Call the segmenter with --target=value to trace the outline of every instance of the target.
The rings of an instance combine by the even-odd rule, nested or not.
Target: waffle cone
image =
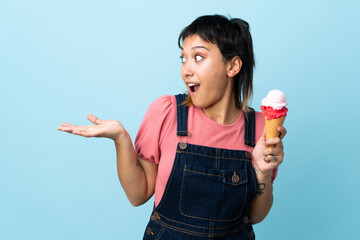
[[[285,120],[286,116],[284,116],[277,119],[266,119],[265,122],[265,130],[266,140],[273,138],[279,137],[280,133],[277,129],[280,126],[282,126]],[[275,145],[270,145],[266,147],[269,148],[275,148]]]

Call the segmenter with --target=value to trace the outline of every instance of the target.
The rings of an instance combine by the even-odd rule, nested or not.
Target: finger
[[[271,157],[268,156],[270,155],[265,155],[267,156],[263,156],[265,157],[263,158],[265,162],[268,162],[269,164]]]
[[[97,125],[102,123],[102,120],[101,120],[95,116],[91,114],[90,113],[87,117],[89,121],[90,121]]]
[[[87,137],[88,133],[87,135],[87,127],[81,126],[74,126],[70,125],[72,126],[59,126],[58,129],[59,130],[63,131],[77,135],[79,135]]]
[[[278,137],[274,137],[276,138],[271,138],[267,140],[266,141],[266,145],[275,145],[279,143],[280,141],[281,143],[281,139]]]
[[[91,133],[90,128],[94,125],[89,125],[91,126],[80,126],[73,129],[73,134],[80,135],[80,136],[89,137],[91,136]]]
[[[72,124],[66,123],[62,123],[61,126],[68,127],[77,127],[77,126]]]
[[[265,141],[266,137],[266,135],[265,126],[262,134],[260,138],[260,139],[264,139]]]
[[[57,128],[57,129],[63,131],[67,132],[72,133],[73,129],[74,128],[64,126],[60,126],[58,127]]]
[[[287,133],[287,129],[286,131],[285,127],[281,126],[279,126],[278,129],[280,133],[280,134],[279,138],[282,139],[284,138]]]
[[[268,155],[264,157],[264,161],[269,163],[280,164],[282,162],[283,158],[280,156],[270,155]]]
[[[272,149],[283,150],[283,144],[281,140],[278,142],[271,145],[274,146]]]
[[[278,152],[274,154],[272,154],[264,155],[264,161],[269,162],[269,161],[273,161],[273,159],[275,156],[278,161],[279,159],[281,163],[282,162],[284,158],[284,153],[285,152],[282,151]],[[277,162],[276,160],[275,162]]]
[[[279,143],[275,145],[268,145],[270,146],[266,148],[265,148],[262,153],[265,156],[269,155],[282,156],[284,155],[284,150],[282,142]],[[272,146],[274,147],[269,147]]]
[[[277,162],[278,161],[278,157],[273,155],[267,155],[265,156],[264,157],[264,161],[269,163],[270,162]]]
[[[264,150],[263,153],[264,156],[273,155],[277,156],[281,154],[282,150],[281,152],[281,149],[277,148],[268,148]]]

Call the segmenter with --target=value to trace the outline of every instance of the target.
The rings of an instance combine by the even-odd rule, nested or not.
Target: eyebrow
[[[195,46],[191,48],[191,50],[200,49],[198,48],[202,49],[206,49],[208,51],[210,50],[204,46]],[[182,50],[184,50],[182,46],[181,49]]]
[[[200,48],[205,49],[208,51],[210,50],[204,46],[194,46],[196,47],[192,47],[192,50]]]

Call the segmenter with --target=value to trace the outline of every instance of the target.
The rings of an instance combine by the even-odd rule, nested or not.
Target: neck
[[[205,114],[208,117],[214,121],[222,125],[228,125],[234,123],[238,118],[241,112],[241,110],[236,107],[234,91],[230,96],[224,96],[222,100],[213,105],[206,108],[201,109]]]

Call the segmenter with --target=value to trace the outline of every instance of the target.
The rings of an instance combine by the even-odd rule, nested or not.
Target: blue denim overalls
[[[246,151],[222,149],[179,142],[177,147],[175,160],[161,201],[153,211],[146,229],[143,239],[169,240],[224,239],[233,240],[256,239],[248,213],[249,207],[256,194],[257,188],[257,181],[251,159],[251,153]],[[176,96],[177,106],[177,136],[188,136],[187,123],[188,107],[182,104],[186,98],[186,94],[180,94]],[[245,144],[255,147],[255,114],[253,110],[245,118]]]

